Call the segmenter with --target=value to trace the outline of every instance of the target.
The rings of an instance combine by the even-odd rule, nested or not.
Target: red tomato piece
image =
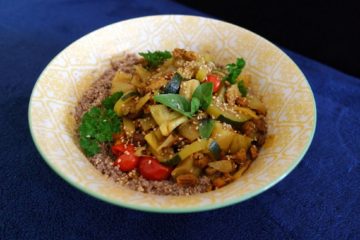
[[[131,154],[121,154],[114,163],[114,165],[119,166],[119,169],[122,171],[127,172],[132,170],[136,168],[138,164],[139,160],[135,155]]]
[[[140,174],[145,178],[149,180],[164,180],[168,178],[169,178],[171,172],[171,168],[163,165],[159,163],[159,162],[156,158],[148,156],[144,156],[140,158],[139,168]]]
[[[131,154],[135,153],[135,146],[131,144],[126,144],[120,143],[122,144],[117,144],[113,146],[112,146],[111,150],[112,148],[112,153],[116,156],[118,156],[124,153],[131,153]]]
[[[221,84],[221,80],[219,76],[212,74],[208,74],[210,75],[207,75],[206,81],[209,82],[213,83],[213,92],[217,92],[219,89]]]

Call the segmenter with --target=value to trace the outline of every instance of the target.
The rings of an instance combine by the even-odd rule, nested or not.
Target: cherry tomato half
[[[156,158],[148,156],[144,156],[140,158],[139,167],[140,174],[145,178],[149,180],[163,180],[167,179],[170,175],[171,171],[171,168],[163,165],[159,163],[159,162]]]
[[[213,83],[213,92],[217,92],[219,89],[221,84],[221,80],[219,76],[212,74],[208,74],[210,75],[207,75],[206,81],[209,82]]]
[[[120,155],[114,163],[114,165],[118,166],[121,171],[127,172],[132,170],[136,168],[138,164],[139,160],[135,155],[130,153],[131,154],[124,154]]]
[[[119,143],[121,144],[117,144],[111,147],[112,152],[115,156],[119,156],[124,153],[127,152],[127,153],[131,153],[131,154],[135,153],[135,146],[131,144],[127,144]]]

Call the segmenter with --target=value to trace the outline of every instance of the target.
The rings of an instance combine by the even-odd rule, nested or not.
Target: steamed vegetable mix
[[[175,49],[171,51],[150,51],[138,53],[143,59],[133,66],[133,71],[127,72],[118,71],[113,77],[109,96],[102,101],[100,105],[91,109],[84,115],[79,129],[80,145],[87,156],[91,157],[102,151],[107,151],[113,160],[113,165],[123,172],[134,172],[146,179],[156,181],[170,180],[182,186],[194,186],[200,182],[200,178],[204,176],[211,180],[213,189],[222,187],[241,176],[254,160],[265,141],[267,127],[265,119],[266,107],[259,97],[252,91],[250,77],[245,68],[245,60],[239,57],[232,63],[218,65],[200,54],[182,49]]]

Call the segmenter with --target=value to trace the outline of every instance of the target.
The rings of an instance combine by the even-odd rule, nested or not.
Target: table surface
[[[266,192],[245,202],[218,210],[192,214],[164,215],[139,212],[110,205],[84,194],[70,186],[57,176],[42,160],[33,143],[29,131],[27,120],[27,111],[30,94],[37,78],[49,61],[66,46],[83,35],[98,28],[121,20],[140,16],[162,14],[180,14],[205,15],[170,1],[157,0],[149,1],[134,0],[130,1],[107,0],[103,1],[72,1],[68,0],[56,1],[32,0],[0,1],[0,98],[1,107],[0,124],[1,128],[0,153],[0,239],[195,239],[360,239],[360,164],[360,80],[347,75],[295,53],[285,50],[298,65],[307,77],[314,92],[318,111],[318,124],[313,142],[303,160],[295,170],[281,182]]]

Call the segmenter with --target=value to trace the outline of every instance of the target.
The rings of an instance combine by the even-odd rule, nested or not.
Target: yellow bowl
[[[305,77],[293,61],[281,50],[265,39],[241,27],[213,19],[193,16],[171,15],[163,15],[138,18],[120,22],[104,27],[89,34],[74,42],[54,58],[41,74],[33,90],[29,106],[29,123],[34,142],[42,156],[51,168],[73,186],[95,197],[116,205],[139,210],[158,212],[191,212],[208,210],[226,206],[246,200],[264,191],[278,182],[291,172],[301,160],[311,143],[316,123],[316,107],[311,89]],[[274,136],[262,149],[258,158],[243,177],[225,187],[215,191],[191,196],[159,196],[132,191],[106,178],[90,164],[78,147],[74,135],[74,121],[71,114],[82,94],[108,65],[111,57],[122,52],[138,52],[147,50],[172,49],[177,47],[210,53],[218,63],[228,63],[240,56],[246,60],[246,71],[252,75],[254,89],[262,96],[268,111],[269,134]]]

